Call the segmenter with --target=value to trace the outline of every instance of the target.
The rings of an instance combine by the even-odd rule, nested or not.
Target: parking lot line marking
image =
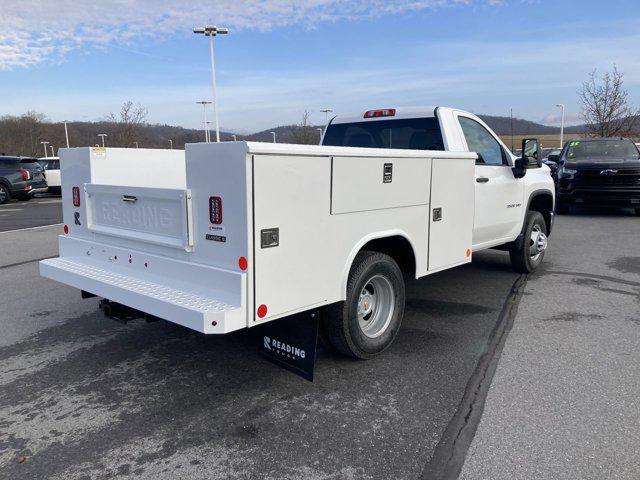
[[[50,256],[29,260],[27,260],[6,265],[0,265],[0,269],[2,269],[19,266],[47,259],[55,258],[59,255],[53,255],[55,256]]]
[[[2,210],[4,212],[10,212],[21,211],[24,209],[20,208],[14,209],[7,208]]]
[[[24,231],[41,229],[50,227],[55,226],[61,226],[64,224],[62,223],[58,223],[54,224],[42,225],[40,226],[23,228],[21,229],[17,229],[5,231],[0,231],[0,234],[4,234],[8,233]]]

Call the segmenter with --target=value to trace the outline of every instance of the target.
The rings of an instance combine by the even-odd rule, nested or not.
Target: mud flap
[[[263,334],[261,339],[260,354],[269,361],[298,375],[313,383],[319,323],[319,311],[313,310],[274,321],[264,326]]]

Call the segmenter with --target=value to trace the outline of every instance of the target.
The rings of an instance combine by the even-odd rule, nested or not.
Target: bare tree
[[[34,111],[29,111],[22,115],[18,116],[5,116],[0,118],[0,153],[4,153],[12,155],[37,156],[41,156],[43,151],[40,142],[47,139],[45,138],[45,126],[43,122],[46,120],[45,115]]]
[[[633,136],[640,110],[632,108],[628,100],[628,94],[623,85],[623,73],[614,65],[613,70],[605,73],[598,79],[596,69],[589,74],[589,79],[583,83],[580,98],[583,110],[583,116],[587,127],[590,134],[604,137],[613,136]]]
[[[126,101],[122,106],[118,117],[111,112],[107,117],[107,121],[113,124],[111,134],[112,139],[109,143],[115,146],[126,147],[133,147],[135,143],[139,138],[143,126],[146,125],[148,112],[146,108],[139,104],[135,106],[132,101]]]
[[[292,133],[292,143],[301,144],[319,144],[319,138],[318,133],[314,127],[309,124],[309,112],[305,110],[302,116],[301,122],[293,128]]]

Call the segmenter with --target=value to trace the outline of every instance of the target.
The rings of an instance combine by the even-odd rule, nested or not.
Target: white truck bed
[[[64,220],[68,233],[60,237],[60,258],[41,261],[41,275],[204,333],[225,333],[343,300],[350,266],[357,253],[371,241],[400,237],[411,247],[416,278],[471,261],[475,154],[434,151],[391,150],[238,142],[187,145],[186,151],[96,148],[61,149]]]

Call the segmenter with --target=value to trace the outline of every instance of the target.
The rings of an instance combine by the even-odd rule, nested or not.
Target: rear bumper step
[[[148,315],[158,317],[203,333],[225,333],[229,330],[228,325],[237,325],[238,317],[244,314],[239,306],[230,305],[214,298],[192,293],[140,277],[128,272],[120,273],[111,268],[102,268],[101,266],[82,261],[78,257],[70,259],[66,258],[56,258],[40,261],[40,273],[44,276],[142,312]]]

